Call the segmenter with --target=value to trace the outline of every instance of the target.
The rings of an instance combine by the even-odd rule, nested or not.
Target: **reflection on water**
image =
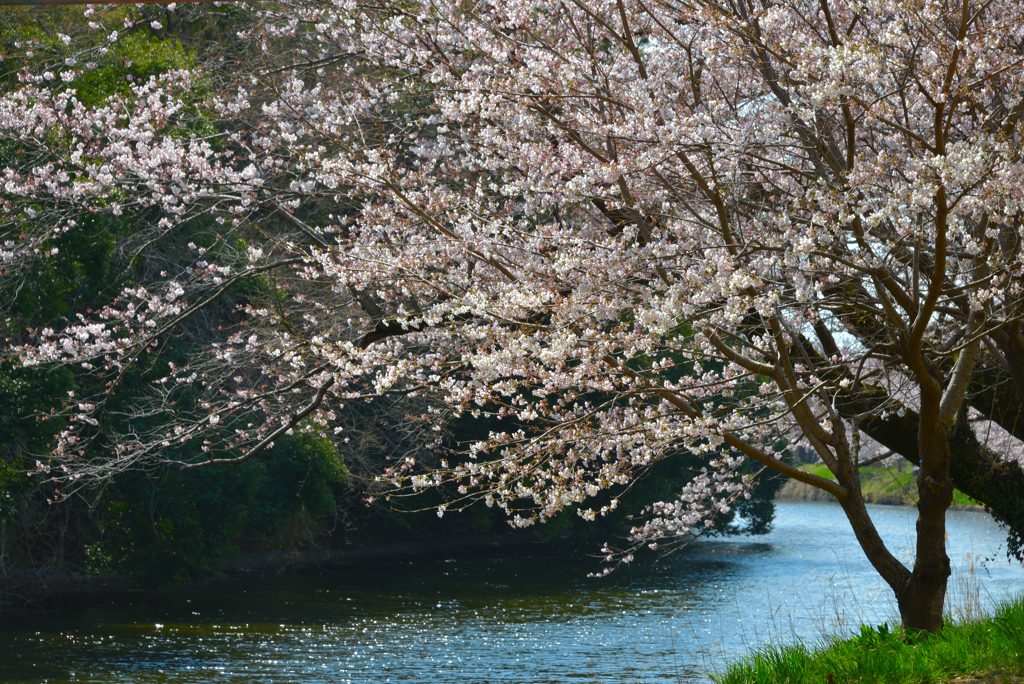
[[[590,548],[536,548],[401,561],[380,561],[269,581],[253,579],[163,594],[138,593],[67,603],[60,612],[0,619],[0,682],[262,682],[341,683],[346,682],[503,683],[707,681],[706,673],[753,645],[776,639],[809,639],[895,618],[894,602],[862,555],[837,505],[820,503],[779,503],[775,529],[768,537],[701,540],[679,555],[598,580],[585,577],[595,567]],[[958,575],[981,583],[981,601],[990,602],[1018,592],[1024,569],[1005,560],[1004,536],[985,513],[950,512],[948,547]],[[896,507],[873,507],[870,513],[890,547],[909,557],[915,510]]]

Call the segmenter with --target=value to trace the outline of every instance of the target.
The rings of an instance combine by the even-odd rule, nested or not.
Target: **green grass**
[[[992,617],[975,622],[950,624],[938,635],[904,633],[901,629],[883,625],[877,629],[864,625],[860,634],[846,640],[828,639],[812,649],[803,644],[758,649],[713,678],[719,684],[823,684],[831,679],[837,683],[915,684],[947,681],[957,677],[974,676],[987,682],[1012,681],[1024,674],[1024,597],[1003,606]]]

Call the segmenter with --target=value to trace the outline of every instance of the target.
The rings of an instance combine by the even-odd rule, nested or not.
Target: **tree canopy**
[[[30,266],[58,256],[56,242],[87,217],[113,216],[130,224],[119,246],[127,251],[188,229],[188,259],[151,260],[135,283],[65,326],[28,331],[14,347],[26,366],[70,365],[96,375],[92,396],[74,396],[48,468],[63,485],[155,462],[178,462],[186,469],[245,462],[294,431],[345,440],[344,408],[401,396],[420,408],[401,416],[402,429],[428,448],[443,415],[483,415],[502,420],[458,462],[405,459],[386,472],[380,494],[451,485],[459,494],[437,509],[483,499],[525,527],[573,506],[588,520],[616,510],[619,493],[660,461],[686,454],[706,461],[678,499],[659,502],[631,534],[637,546],[695,533],[750,492],[750,462],[833,493],[843,507],[868,558],[897,596],[906,627],[938,630],[948,569],[943,524],[955,483],[987,504],[1021,535],[1019,494],[1000,488],[1023,477],[1015,455],[1024,370],[1021,306],[1020,133],[1024,15],[1017,2],[662,0],[439,2],[279,2],[256,6],[258,20],[238,31],[239,61],[211,60],[129,82],[116,96],[88,104],[79,96],[94,59],[123,40],[120,30],[93,20],[91,38],[25,70],[0,102],[0,135],[5,143],[2,263],[13,288]],[[885,548],[866,512],[857,474],[862,433],[920,464],[918,541],[914,568],[909,570]],[[265,294],[236,302],[245,315],[209,327],[184,358],[169,361],[157,353],[199,317],[213,315],[236,284],[266,281]],[[830,469],[835,481],[799,470],[784,455],[795,440],[803,440]],[[102,422],[114,453],[88,449]]]

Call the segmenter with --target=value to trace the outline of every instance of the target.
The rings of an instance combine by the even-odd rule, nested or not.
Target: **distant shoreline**
[[[881,468],[866,468],[861,472],[868,471],[862,479],[862,489],[866,502],[870,504],[905,506],[916,506],[917,487],[910,472],[893,472],[889,469]],[[790,479],[783,486],[776,495],[775,500],[781,502],[837,501],[832,495],[820,489],[798,481]],[[983,510],[984,506],[957,491],[950,510]],[[802,469],[809,470],[813,467],[806,466]],[[815,470],[815,474],[823,474]]]

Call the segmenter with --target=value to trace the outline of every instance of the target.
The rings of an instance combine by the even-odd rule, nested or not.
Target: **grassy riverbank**
[[[924,682],[954,682],[962,684],[1024,683],[1024,597],[1001,607],[993,616],[979,621],[948,625],[939,635],[907,635],[897,628],[883,626],[877,629],[865,626],[859,635],[846,640],[832,639],[812,648],[802,644],[759,649],[713,678],[719,684],[823,684],[827,682],[869,684],[918,684]]]
[[[908,464],[901,472],[895,468],[879,467],[860,468],[862,488],[866,501],[873,504],[900,505],[915,505],[917,500],[917,489],[915,477]],[[781,501],[828,501],[834,498],[827,492],[794,480],[788,480],[775,498]],[[835,479],[824,464],[804,464],[800,469],[831,480]],[[953,505],[960,507],[980,507],[979,503],[955,489]]]

